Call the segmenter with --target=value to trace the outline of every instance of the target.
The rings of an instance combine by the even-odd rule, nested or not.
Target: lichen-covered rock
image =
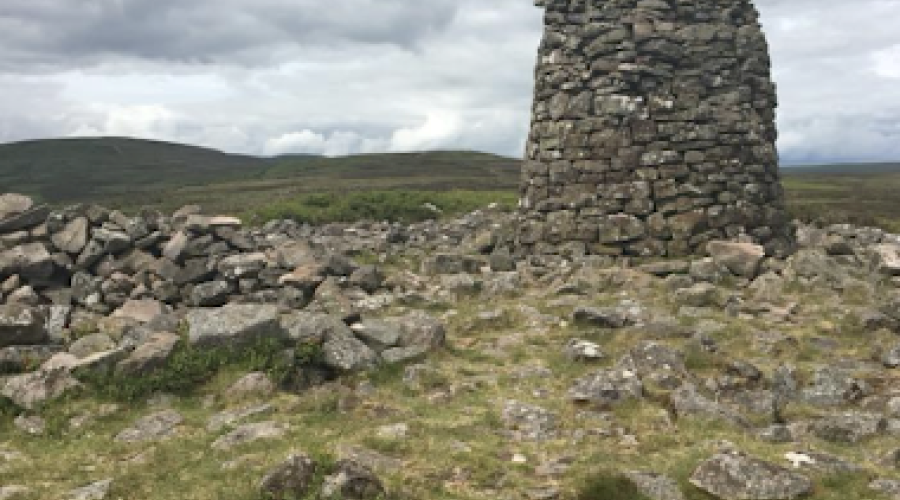
[[[328,499],[367,500],[375,500],[384,496],[386,491],[382,482],[370,469],[352,460],[340,460],[336,465],[334,473],[326,477],[322,486],[321,497]]]
[[[281,324],[279,310],[276,306],[264,305],[230,304],[217,309],[196,309],[189,312],[186,317],[189,342],[197,347],[238,347],[265,340],[283,341],[288,336]]]
[[[887,427],[887,421],[881,414],[858,412],[846,412],[820,418],[812,423],[811,430],[816,436],[824,440],[837,443],[855,444],[883,433]]]
[[[377,363],[378,357],[377,353],[363,342],[355,337],[350,330],[330,332],[322,346],[323,360],[326,366],[344,372],[356,371],[371,368]]]
[[[707,251],[716,263],[728,269],[737,276],[749,279],[755,278],[759,270],[760,265],[765,255],[765,250],[762,246],[748,243],[743,243],[723,241],[712,241],[707,246]]]
[[[695,470],[690,479],[691,484],[723,500],[790,500],[804,496],[812,492],[813,484],[808,478],[779,466],[753,458],[741,453],[731,452],[716,455],[703,463]]]
[[[43,368],[37,371],[12,377],[5,380],[0,388],[0,395],[4,396],[20,407],[28,409],[33,409],[47,402],[58,398],[81,385],[72,375],[68,367],[60,367],[56,368]]]
[[[173,410],[165,410],[143,417],[136,421],[131,427],[124,430],[115,436],[116,441],[131,443],[138,443],[161,440],[173,436],[184,420],[182,416],[177,412]]]
[[[630,400],[643,398],[643,385],[637,374],[633,371],[625,369],[615,369],[613,370],[601,370],[577,380],[569,392],[569,397],[573,402],[594,404],[603,407],[609,407]]]
[[[299,453],[291,454],[284,462],[277,465],[266,474],[261,481],[259,487],[260,492],[267,498],[275,500],[284,500],[306,498],[314,486],[317,469],[317,465],[309,456]]]
[[[636,472],[628,472],[626,476],[637,488],[642,494],[652,500],[684,500],[684,496],[679,487],[678,483],[669,477],[660,474],[648,472]]]
[[[218,450],[228,450],[235,447],[261,440],[282,438],[286,433],[289,428],[284,424],[276,422],[260,422],[241,425],[230,432],[220,437],[212,443],[212,448]]]
[[[126,376],[136,376],[147,375],[165,366],[166,362],[174,351],[177,345],[181,342],[181,338],[175,334],[163,332],[159,332],[150,335],[148,339],[129,354],[127,358],[119,362],[116,367],[117,372]]]
[[[38,309],[20,305],[0,305],[0,348],[11,346],[36,345],[48,342],[49,336],[46,327],[46,318]]]
[[[503,420],[511,434],[518,439],[525,440],[546,440],[555,436],[558,428],[558,417],[553,413],[539,406],[527,404],[516,401],[507,401],[504,405],[502,413]]]

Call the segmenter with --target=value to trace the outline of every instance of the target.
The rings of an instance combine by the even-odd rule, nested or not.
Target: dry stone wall
[[[539,51],[533,117],[523,174],[521,205],[523,216],[516,235],[517,248],[528,253],[575,253],[646,256],[677,256],[703,251],[708,241],[725,238],[741,238],[764,244],[771,254],[786,253],[790,241],[779,177],[775,122],[776,92],[770,77],[770,58],[756,9],[749,0],[536,0],[545,10],[545,34]]]

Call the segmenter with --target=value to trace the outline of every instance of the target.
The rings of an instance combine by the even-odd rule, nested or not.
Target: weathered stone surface
[[[139,323],[148,323],[166,312],[163,304],[156,300],[146,299],[140,300],[129,300],[112,314],[115,317],[133,320]]]
[[[48,401],[58,398],[67,392],[80,386],[79,382],[73,377],[67,367],[60,368],[46,368],[33,372],[9,378],[3,383],[0,395],[5,396],[19,406],[28,409],[33,409]]]
[[[573,312],[573,320],[577,323],[585,324],[599,327],[616,329],[634,325],[636,321],[620,308],[608,308],[578,307]]]
[[[740,453],[733,452],[719,454],[704,462],[698,467],[690,478],[690,482],[697,487],[723,500],[791,500],[811,493],[813,486],[811,481],[806,477],[776,465],[756,459]]]
[[[684,496],[675,480],[657,473],[645,472],[630,472],[625,475],[638,489],[642,494],[653,500],[684,500]]]
[[[56,248],[69,254],[76,255],[80,254],[86,245],[89,239],[89,232],[90,228],[88,219],[84,217],[79,217],[67,223],[63,229],[53,234],[51,240]]]
[[[161,332],[152,334],[146,341],[135,349],[128,357],[117,364],[116,369],[119,373],[128,376],[136,376],[149,374],[163,367],[175,348],[181,340],[177,334]]]
[[[593,5],[587,12],[584,3],[564,0],[539,0],[536,4],[545,9],[544,38],[539,50],[531,127],[522,178],[521,215],[514,240],[521,253],[560,253],[576,244],[585,252],[602,255],[673,256],[703,252],[708,241],[742,237],[783,252],[789,245],[790,231],[779,180],[775,122],[776,92],[771,80],[768,48],[760,26],[758,12],[749,0],[732,0],[710,3],[631,0]],[[740,275],[747,275],[752,263],[740,264]]]
[[[329,333],[322,347],[324,361],[326,365],[337,370],[346,372],[372,368],[378,360],[377,353],[351,333],[348,328],[347,332],[338,330]]]
[[[212,448],[218,450],[227,450],[239,446],[261,440],[272,439],[276,439],[284,436],[288,429],[285,424],[274,422],[260,422],[242,425],[230,432],[220,437],[212,444]]]
[[[848,412],[824,417],[813,422],[810,430],[818,437],[829,442],[855,444],[883,433],[887,427],[887,420],[880,414],[857,412]]]
[[[355,500],[375,500],[384,496],[386,491],[380,479],[368,468],[356,462],[349,460],[340,460],[336,465],[336,471],[325,478],[321,492],[323,498]]]
[[[71,491],[66,500],[104,500],[108,498],[109,491],[112,485],[113,481],[112,479],[107,479],[98,481]]]
[[[276,306],[264,305],[253,305],[232,304],[216,309],[198,309],[190,311],[186,317],[189,342],[193,345],[203,347],[237,347],[265,339],[269,339],[278,341],[285,339],[287,334],[281,325],[279,311]]]
[[[558,417],[551,412],[538,406],[523,403],[516,401],[507,401],[503,406],[502,417],[507,428],[515,438],[523,440],[545,440],[555,437],[558,425]]]
[[[183,417],[177,412],[173,410],[164,410],[144,417],[136,421],[133,426],[120,432],[115,438],[116,441],[134,443],[138,443],[161,440],[168,438],[174,435],[178,428],[183,422]]]
[[[34,204],[32,199],[29,197],[24,195],[12,193],[8,193],[0,195],[0,220],[1,220],[26,212],[32,208]]]
[[[54,262],[46,247],[41,243],[35,242],[21,245],[0,253],[0,276],[7,276],[19,273],[24,279],[40,280],[49,278],[54,270]]]
[[[707,251],[716,263],[728,269],[737,276],[751,279],[755,278],[759,270],[759,267],[765,255],[765,250],[762,246],[748,243],[741,243],[722,241],[712,241],[707,246]]]
[[[316,475],[317,467],[314,461],[308,456],[304,454],[292,454],[287,459],[270,470],[261,481],[259,487],[260,492],[267,498],[305,498],[314,486],[313,482]]]
[[[377,320],[365,320],[352,326],[352,329],[356,336],[377,352],[383,351],[398,344],[402,333],[398,325],[392,323],[387,321]]]
[[[894,244],[881,244],[873,247],[873,263],[877,271],[890,276],[895,276],[900,275],[900,245]]]
[[[49,339],[48,333],[46,329],[46,318],[36,309],[19,305],[0,305],[0,348],[11,346],[36,345],[46,343]]]
[[[580,403],[588,403],[604,407],[609,407],[630,400],[643,398],[643,385],[637,374],[630,370],[616,369],[614,370],[601,370],[577,380],[574,385],[569,391],[569,397],[572,401]]]

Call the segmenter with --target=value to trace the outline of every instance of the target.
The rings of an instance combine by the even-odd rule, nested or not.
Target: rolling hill
[[[300,198],[323,193],[345,193],[357,191],[415,191],[421,193],[452,190],[502,192],[504,197],[513,200],[518,186],[520,160],[483,153],[459,151],[362,155],[334,158],[293,155],[271,158],[236,155],[199,147],[155,141],[120,138],[38,140],[0,145],[0,191],[22,192],[55,205],[83,202],[98,203],[127,210],[147,206],[169,210],[188,203],[197,203],[213,211],[245,213],[294,202]],[[895,193],[900,192],[900,163],[881,163],[786,167],[782,169],[790,209],[797,218],[874,225],[900,231],[900,204]]]
[[[335,158],[290,155],[285,157],[265,158],[228,154],[205,148],[163,142],[120,138],[38,140],[0,145],[0,191],[20,191],[52,204],[80,202],[96,202],[118,207],[131,207],[144,205],[169,207],[184,203],[199,203],[218,208],[242,210],[256,204],[289,197],[301,193],[366,189],[418,189],[435,190],[458,189],[516,189],[519,177],[519,160],[484,153],[440,151],[435,152],[364,155]]]

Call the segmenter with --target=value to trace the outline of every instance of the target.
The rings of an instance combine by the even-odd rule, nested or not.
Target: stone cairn
[[[532,254],[584,254],[673,257],[703,252],[708,241],[726,238],[762,243],[771,255],[789,252],[791,238],[779,179],[775,121],[776,91],[770,77],[770,59],[756,10],[749,0],[537,0],[537,5],[545,8],[545,32],[539,52],[532,123],[523,172],[521,215],[515,242],[521,252]]]

